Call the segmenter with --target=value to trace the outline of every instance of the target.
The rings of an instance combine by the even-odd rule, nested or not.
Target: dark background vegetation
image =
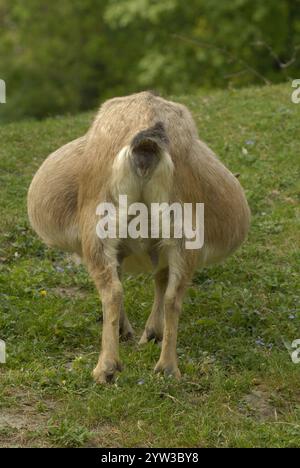
[[[300,76],[300,0],[187,0],[51,0],[0,0],[0,77],[7,82],[7,104],[0,107],[0,121],[32,117],[36,118],[93,108],[106,98],[148,88],[154,88],[163,93],[180,95],[196,93],[201,89],[239,87],[255,84],[277,83]]]

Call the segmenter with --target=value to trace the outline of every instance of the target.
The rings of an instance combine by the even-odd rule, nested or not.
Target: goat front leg
[[[120,336],[123,341],[127,341],[132,339],[134,336],[134,331],[130,323],[126,313],[125,310],[124,305],[122,300],[122,302],[120,316],[119,330]]]
[[[179,317],[181,312],[184,295],[190,278],[194,270],[195,258],[191,257],[192,258],[178,258],[178,251],[169,266],[169,274],[168,283],[164,299],[164,327],[161,354],[158,362],[155,368],[155,372],[160,372],[166,375],[171,375],[180,380],[181,375],[177,361],[177,352],[176,348],[177,344],[177,336]]]
[[[166,268],[156,273],[154,278],[155,282],[155,296],[153,305],[151,313],[146,323],[144,332],[139,342],[140,345],[144,344],[153,339],[157,342],[161,342],[163,335],[164,297],[168,281],[168,269]]]
[[[117,269],[110,265],[107,265],[90,269],[90,273],[94,280],[102,299],[103,317],[102,344],[102,348],[97,365],[93,372],[94,379],[98,383],[105,383],[113,381],[117,371],[121,371],[121,364],[119,358],[119,333],[121,308],[123,303],[123,289],[117,273]]]
[[[122,298],[122,301],[120,313],[119,330],[120,338],[124,341],[130,340],[132,339],[134,335],[134,331],[127,316],[124,305],[124,301]],[[122,259],[117,259],[119,260],[119,264],[117,270],[120,283],[122,281],[121,260]]]

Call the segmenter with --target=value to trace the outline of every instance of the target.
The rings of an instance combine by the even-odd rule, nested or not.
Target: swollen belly
[[[59,229],[54,226],[48,225],[47,231],[37,231],[38,234],[49,247],[53,247],[65,251],[72,253],[76,253],[81,256],[81,245],[79,237],[79,233],[77,225],[74,224],[69,226],[63,230]]]

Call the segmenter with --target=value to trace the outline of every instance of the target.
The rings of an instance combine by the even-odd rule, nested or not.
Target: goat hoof
[[[108,360],[104,361],[103,359],[103,362],[100,361],[94,370],[92,374],[95,381],[95,382],[100,384],[113,383],[117,372],[122,370],[122,367],[120,361],[116,360]]]
[[[164,363],[160,361],[159,360],[155,367],[154,372],[163,374],[167,377],[173,377],[177,380],[181,380],[181,373],[176,363]]]
[[[157,332],[153,329],[145,329],[141,338],[139,342],[139,345],[147,344],[149,341],[154,340],[156,344],[157,343],[161,343],[162,339],[162,334],[158,332]]]
[[[119,334],[120,332],[120,337],[122,341],[127,341],[132,340],[134,336],[134,332],[132,327],[129,322],[128,325],[125,327],[120,327]]]

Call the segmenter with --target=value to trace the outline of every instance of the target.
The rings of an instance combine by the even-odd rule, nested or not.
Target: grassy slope
[[[121,345],[121,356],[126,368],[113,386],[99,387],[92,383],[90,373],[97,360],[100,306],[94,288],[82,267],[74,266],[62,253],[46,249],[28,228],[25,198],[28,185],[34,172],[48,153],[86,131],[92,114],[52,119],[41,123],[29,122],[7,125],[0,129],[1,222],[0,227],[0,338],[7,340],[8,365],[0,365],[0,445],[105,446],[300,446],[300,365],[294,365],[284,344],[300,337],[299,286],[299,193],[299,161],[300,107],[290,102],[289,85],[218,93],[206,96],[180,98],[192,111],[199,127],[200,136],[214,149],[233,172],[240,172],[253,214],[251,234],[245,246],[224,264],[198,273],[186,299],[179,334],[179,357],[184,379],[179,383],[153,375],[152,369],[159,355],[159,348],[152,343],[140,350],[135,342]],[[126,304],[129,315],[139,336],[151,306],[152,292],[148,276],[126,279]]]

